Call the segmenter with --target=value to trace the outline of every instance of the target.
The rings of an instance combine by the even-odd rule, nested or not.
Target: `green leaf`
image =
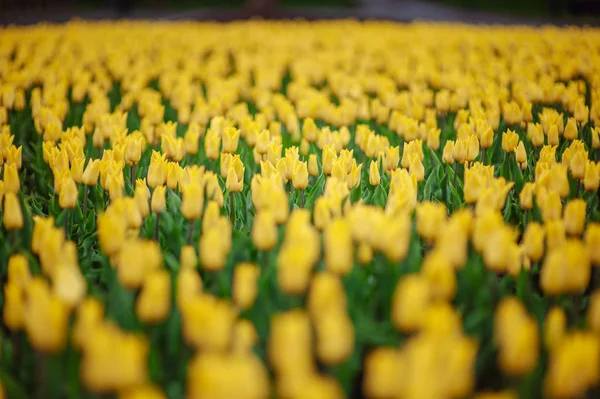
[[[0,380],[3,384],[8,398],[23,399],[27,399],[28,397],[25,390],[19,384],[16,379],[14,379],[11,375],[4,371],[0,371]]]
[[[384,189],[382,185],[378,185],[376,188],[371,201],[373,205],[381,206],[384,207],[387,202],[387,198],[388,194],[387,193]]]
[[[312,209],[317,198],[319,196],[323,193],[324,189],[326,175],[322,172],[316,181],[308,196],[305,204],[305,208]]]
[[[439,165],[436,165],[433,170],[429,173],[429,177],[427,179],[425,183],[423,194],[423,200],[427,200],[431,199],[433,193],[439,186],[439,182],[437,174],[437,170],[439,169]]]

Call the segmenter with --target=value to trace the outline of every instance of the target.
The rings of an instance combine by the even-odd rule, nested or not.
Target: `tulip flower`
[[[23,215],[18,197],[14,192],[6,192],[4,196],[3,224],[7,230],[21,229],[23,226]]]
[[[517,148],[519,141],[519,136],[513,131],[509,129],[510,130],[508,130],[502,134],[502,149],[507,153],[515,152]]]
[[[369,183],[374,186],[376,186],[380,184],[380,180],[381,180],[379,171],[378,162],[376,161],[371,161],[369,171]]]
[[[494,339],[497,343],[499,347],[499,366],[506,374],[518,376],[527,374],[532,371],[537,364],[539,355],[539,336],[537,322],[532,317],[528,315],[523,305],[516,298],[508,297],[501,301],[496,310],[494,318]]]
[[[547,314],[544,323],[544,341],[547,347],[551,349],[555,348],[559,343],[566,333],[567,321],[564,309],[554,306],[556,307],[551,308]]]
[[[249,263],[241,263],[236,266],[234,270],[233,285],[233,299],[236,305],[241,309],[249,309],[253,304],[258,293],[257,280],[261,270],[256,265]]]
[[[164,269],[157,269],[146,275],[140,294],[136,302],[136,312],[139,318],[144,322],[150,324],[155,324],[164,321],[168,316],[170,310],[171,286],[171,281],[169,272]]]

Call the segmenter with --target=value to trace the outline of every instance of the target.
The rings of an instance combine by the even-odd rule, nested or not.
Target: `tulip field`
[[[92,398],[311,399],[316,398],[421,399],[598,398],[600,387],[600,29],[575,28],[341,21],[244,21],[228,23],[103,21],[0,27],[0,398]]]

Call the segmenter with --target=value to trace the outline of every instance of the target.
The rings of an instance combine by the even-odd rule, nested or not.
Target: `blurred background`
[[[76,17],[88,19],[125,18],[228,20],[253,17],[272,18],[288,18],[301,17],[309,19],[328,18],[376,18],[401,21],[409,21],[418,19],[468,22],[475,23],[517,23],[540,24],[548,23],[569,24],[597,24],[600,19],[600,0],[0,0],[0,24],[28,24],[44,21],[62,22]]]

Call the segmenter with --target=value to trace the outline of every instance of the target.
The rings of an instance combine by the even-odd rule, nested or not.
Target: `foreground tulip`
[[[252,241],[257,248],[262,251],[269,251],[277,244],[278,236],[277,226],[273,214],[270,210],[266,209],[258,212],[254,219],[252,227]]]
[[[23,226],[23,215],[18,197],[14,192],[7,192],[4,197],[3,224],[6,229],[9,230],[21,229]]]
[[[136,312],[139,318],[145,323],[154,324],[164,321],[168,316],[171,304],[171,282],[170,275],[166,270],[157,269],[146,276],[139,296],[136,303]]]
[[[234,270],[233,285],[233,294],[232,294],[235,304],[242,309],[249,309],[253,304],[258,293],[257,280],[261,270],[256,265],[249,263],[243,263],[237,265]]]

